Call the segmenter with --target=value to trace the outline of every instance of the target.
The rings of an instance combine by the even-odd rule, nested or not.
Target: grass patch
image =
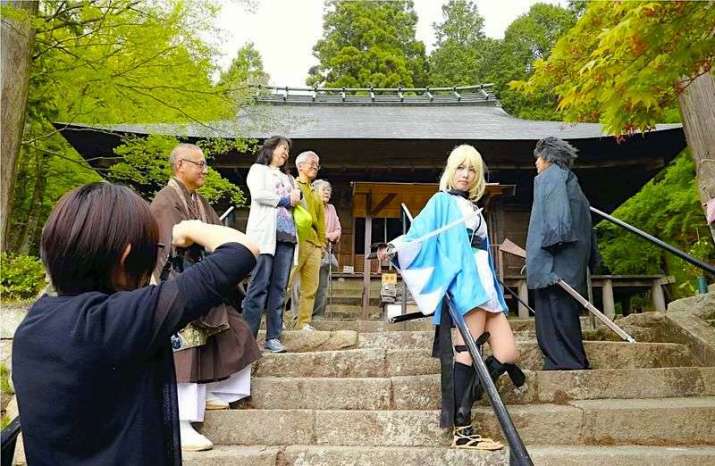
[[[10,376],[8,368],[4,364],[0,364],[0,392],[4,396],[10,396],[14,395],[14,391],[12,389],[10,382]]]

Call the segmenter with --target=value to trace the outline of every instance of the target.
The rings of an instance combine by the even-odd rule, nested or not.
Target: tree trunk
[[[31,69],[31,54],[34,31],[29,20],[11,19],[14,15],[3,15],[1,27],[1,68],[0,123],[2,129],[0,140],[0,250],[5,250],[16,162],[20,147],[23,130]],[[38,1],[20,1],[2,0],[3,7],[11,6],[31,17],[38,11]]]
[[[32,197],[28,211],[26,222],[25,234],[17,250],[19,254],[28,255],[32,252],[32,248],[37,240],[38,232],[41,230],[40,219],[42,215],[42,205],[46,190],[47,178],[44,174],[46,171],[46,156],[39,154],[35,154],[36,170],[36,174]]]
[[[696,165],[696,179],[702,205],[705,210],[708,202],[715,198],[715,80],[712,73],[705,73],[693,81],[679,97],[680,108],[686,139]],[[709,226],[712,237],[715,242],[715,224],[711,223]]]

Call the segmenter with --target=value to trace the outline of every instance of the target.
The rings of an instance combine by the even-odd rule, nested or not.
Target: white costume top
[[[498,294],[494,284],[495,282],[489,262],[489,252],[481,249],[474,248],[472,249],[477,267],[477,271],[482,285],[487,293],[490,299],[479,307],[490,312],[503,312],[498,300]],[[478,208],[470,201],[460,196],[454,196],[463,216],[468,219],[465,222],[465,227],[470,230],[474,231],[474,234],[486,242],[488,231],[486,222],[481,212],[476,217],[474,213]]]

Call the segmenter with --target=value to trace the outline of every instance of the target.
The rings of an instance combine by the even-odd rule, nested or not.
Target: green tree
[[[138,5],[132,0],[99,1],[75,0],[63,2],[42,2],[33,24],[36,33],[32,53],[33,63],[24,133],[16,178],[20,180],[13,192],[9,249],[26,253],[36,252],[41,227],[51,207],[64,192],[80,184],[99,179],[98,175],[68,144],[52,124],[59,121],[67,123],[190,122],[206,126],[208,121],[234,116],[234,102],[225,87],[213,85],[211,77],[217,71],[214,61],[217,51],[216,46],[201,40],[196,31],[212,31],[218,9],[212,3],[195,0],[169,0]],[[105,158],[115,154],[99,154]],[[8,11],[3,4],[3,16]]]
[[[218,85],[223,87],[228,94],[235,101],[238,108],[246,105],[254,92],[250,87],[259,85],[264,86],[268,85],[270,78],[269,74],[264,71],[262,58],[260,53],[252,42],[247,42],[244,46],[239,49],[236,56],[232,61],[228,69],[221,73]]]
[[[715,247],[710,240],[707,225],[703,223],[695,182],[695,166],[688,152],[679,155],[669,166],[650,181],[636,194],[616,209],[613,215],[671,244],[677,245],[702,260],[712,262],[715,258]],[[612,273],[621,274],[656,274],[666,272],[674,274],[681,286],[677,288],[678,294],[688,294],[695,290],[695,279],[700,273],[679,258],[673,256],[635,235],[625,234],[619,227],[603,220],[597,227],[601,255]]]
[[[417,87],[427,84],[427,63],[424,44],[415,38],[417,19],[412,0],[362,2],[354,1],[327,0],[323,26],[323,36],[312,49],[320,64],[312,69],[306,81],[308,85],[331,87],[399,87]]]
[[[171,151],[180,141],[175,137],[151,135],[146,138],[126,138],[123,144],[116,148],[114,152],[120,161],[112,165],[104,175],[107,180],[130,186],[147,200],[151,200],[157,192],[165,186],[172,174],[168,161],[168,155]],[[204,186],[198,192],[212,204],[218,204],[223,207],[227,207],[231,205],[242,206],[245,202],[245,197],[239,188],[225,179],[213,168],[209,167]],[[219,147],[218,154],[226,150],[222,143],[217,146],[211,141],[199,141],[198,145],[204,150],[205,155],[209,161],[214,157],[216,148]]]
[[[556,109],[558,101],[556,95],[548,89],[526,96],[511,89],[508,85],[509,81],[526,79],[534,72],[534,61],[547,58],[557,40],[576,23],[576,16],[572,10],[549,4],[534,4],[529,11],[512,22],[506,30],[504,38],[496,52],[497,58],[493,61],[489,78],[495,85],[495,91],[506,111],[518,117],[537,120],[559,120],[560,116]]]
[[[429,58],[430,72],[430,84],[436,86],[470,85],[482,82],[485,74],[484,65],[487,41],[483,32],[484,19],[479,13],[477,7],[471,0],[449,0],[447,4],[442,6],[443,21],[439,23],[433,23],[436,38],[434,49]]]
[[[609,133],[622,135],[653,128],[656,122],[679,120],[678,106],[684,117],[684,128],[694,162],[701,202],[692,188],[682,182],[668,184],[669,195],[647,186],[634,198],[626,203],[628,208],[616,212],[627,217],[636,226],[654,232],[684,249],[690,249],[696,237],[700,256],[707,256],[713,244],[703,247],[702,228],[704,220],[697,221],[683,205],[700,205],[715,197],[715,167],[706,162],[715,149],[712,128],[715,124],[715,86],[710,71],[715,53],[715,5],[711,2],[590,2],[575,26],[560,38],[549,57],[535,62],[535,72],[528,80],[512,83],[513,87],[528,94],[553,89],[559,97],[559,109],[568,121],[600,121]],[[647,271],[649,264],[630,261],[626,264],[617,262],[618,254],[605,254],[608,265],[616,270]],[[683,232],[669,237],[669,230],[649,223],[651,218],[659,218],[662,211],[670,212],[666,224],[684,225]],[[667,180],[682,179],[681,161],[661,175]],[[606,250],[610,240],[621,242],[629,240],[606,236]],[[669,271],[676,272],[682,267],[670,267]]]

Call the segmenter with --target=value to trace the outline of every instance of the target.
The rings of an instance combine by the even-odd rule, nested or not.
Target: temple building
[[[600,124],[524,120],[512,117],[503,110],[488,85],[432,89],[342,89],[278,88],[262,89],[256,95],[255,104],[242,110],[236,120],[186,125],[152,124],[130,124],[91,126],[78,124],[58,125],[64,137],[87,159],[97,166],[111,164],[112,160],[98,157],[111,157],[124,136],[157,134],[177,136],[190,142],[208,138],[252,138],[260,141],[276,133],[292,139],[291,162],[301,151],[312,150],[320,156],[319,177],[333,183],[333,200],[343,227],[343,235],[337,251],[341,270],[359,273],[365,268],[365,248],[369,243],[389,239],[401,233],[400,204],[405,203],[415,215],[434,191],[449,152],[459,144],[471,144],[480,151],[488,167],[487,180],[491,184],[485,202],[493,244],[497,245],[507,238],[522,246],[525,242],[535,174],[533,149],[537,140],[552,135],[566,140],[580,150],[574,171],[593,207],[610,212],[635,193],[687,145],[680,124],[659,125],[652,131],[620,140],[604,134]],[[256,156],[232,151],[218,156],[211,165],[246,192],[245,176]],[[500,258],[499,269],[503,276],[518,276],[521,264],[513,259]],[[235,221],[238,226],[245,225],[247,208],[239,209]]]

